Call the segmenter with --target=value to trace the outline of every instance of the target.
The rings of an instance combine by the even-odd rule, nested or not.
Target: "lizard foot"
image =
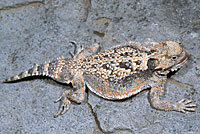
[[[66,90],[58,99],[53,102],[55,103],[60,102],[60,107],[59,105],[58,111],[55,115],[54,113],[54,118],[56,118],[60,115],[62,115],[68,111],[70,107],[71,103],[72,102],[68,99],[67,94],[69,93],[66,93]]]
[[[183,99],[177,103],[175,107],[177,108],[175,108],[177,112],[178,111],[181,112],[186,113],[186,111],[195,112],[195,108],[193,108],[198,106],[195,104],[190,104],[193,102],[191,100],[187,100]]]

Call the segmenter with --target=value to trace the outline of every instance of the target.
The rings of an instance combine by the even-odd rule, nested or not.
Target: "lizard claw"
[[[195,108],[193,108],[198,106],[195,104],[190,104],[193,102],[191,100],[187,100],[183,99],[177,103],[176,107],[177,111],[181,112],[186,113],[186,111],[195,112]]]
[[[54,118],[56,118],[60,115],[62,115],[68,111],[70,107],[71,103],[71,102],[67,97],[66,95],[61,95],[58,99],[53,102],[55,103],[60,102],[60,105],[57,113],[55,115],[54,113]]]

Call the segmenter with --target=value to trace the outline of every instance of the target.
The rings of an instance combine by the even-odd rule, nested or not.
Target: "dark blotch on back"
[[[129,63],[127,62],[120,62],[119,64],[120,68],[130,69],[129,68]]]
[[[140,65],[141,64],[141,60],[137,60],[136,62],[135,60],[136,65]]]
[[[152,59],[150,59],[147,64],[149,70],[153,71],[155,69],[156,65],[156,60]]]
[[[110,66],[109,67],[107,62],[106,64],[103,64],[102,67],[103,69],[107,69],[107,70],[111,68],[109,68]]]

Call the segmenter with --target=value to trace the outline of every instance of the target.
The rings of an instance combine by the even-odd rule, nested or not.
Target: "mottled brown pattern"
[[[149,96],[151,105],[156,109],[168,111],[172,110],[180,112],[191,111],[195,111],[196,104],[191,104],[192,100],[182,100],[178,102],[173,102],[161,99],[164,93],[164,85],[167,79],[167,74],[171,71],[175,71],[183,66],[187,59],[187,54],[180,45],[180,42],[170,41],[166,41],[164,42],[147,42],[143,44],[135,42],[128,42],[123,45],[116,46],[101,53],[98,53],[99,44],[95,44],[90,48],[75,50],[74,57],[70,59],[59,58],[55,61],[36,66],[14,77],[7,79],[2,82],[7,82],[21,79],[22,78],[30,76],[36,76],[41,75],[50,77],[57,81],[68,84],[72,82],[73,90],[67,90],[54,102],[60,102],[61,104],[58,111],[54,116],[56,117],[66,112],[70,107],[71,101],[79,103],[84,102],[86,94],[85,92],[86,86],[93,92],[106,99],[115,100],[124,99],[136,94],[147,88],[151,88]]]

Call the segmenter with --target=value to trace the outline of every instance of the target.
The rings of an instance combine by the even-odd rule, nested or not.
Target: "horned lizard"
[[[129,41],[123,45],[116,46],[101,53],[98,53],[99,44],[95,44],[91,47],[83,49],[75,50],[72,59],[57,58],[57,60],[40,65],[34,67],[13,77],[4,80],[3,83],[14,81],[27,77],[40,75],[50,77],[56,81],[68,84],[72,82],[73,90],[67,90],[54,102],[60,102],[60,107],[54,117],[64,114],[70,107],[71,101],[78,103],[80,103],[84,101],[86,97],[86,86],[97,95],[110,100],[118,100],[127,98],[136,94],[145,89],[150,88],[149,100],[151,104],[155,109],[167,111],[176,111],[185,113],[187,111],[195,111],[196,104],[191,104],[192,101],[183,99],[178,102],[173,102],[161,99],[164,93],[164,85],[167,79],[167,74],[180,68],[181,68],[187,59],[187,52],[180,46],[180,42],[171,41],[159,42],[147,42],[143,44]]]

